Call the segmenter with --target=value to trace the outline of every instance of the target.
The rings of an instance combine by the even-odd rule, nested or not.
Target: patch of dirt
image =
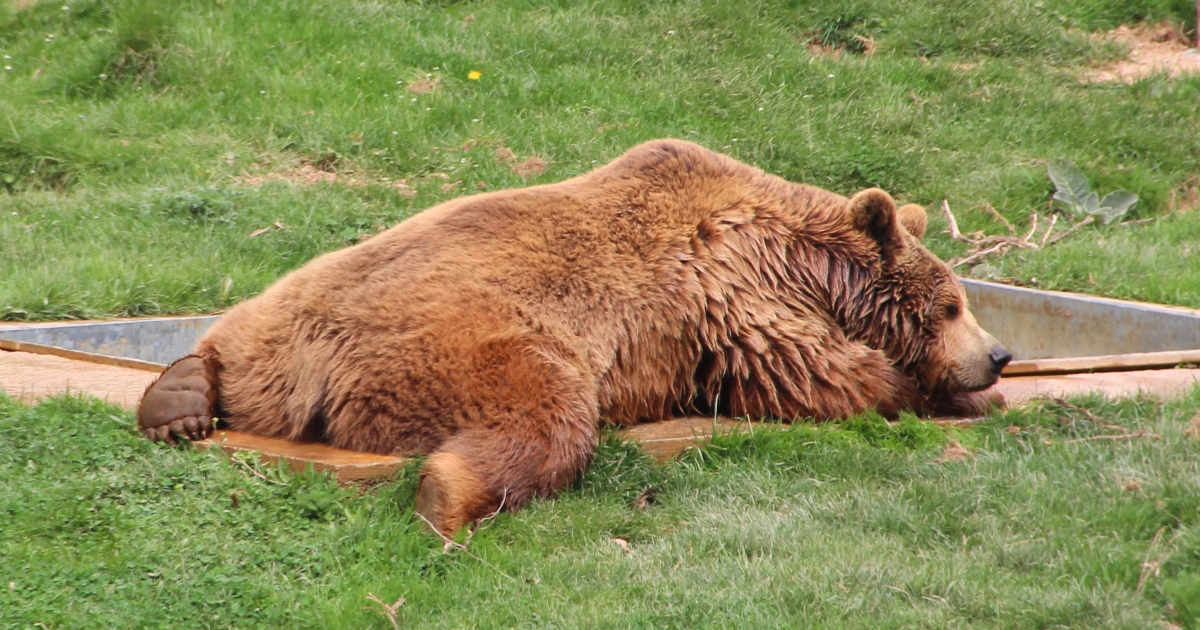
[[[1190,43],[1177,25],[1167,22],[1156,25],[1141,24],[1130,27],[1124,25],[1106,33],[1093,34],[1100,41],[1115,42],[1129,47],[1130,52],[1127,57],[1108,66],[1088,71],[1084,76],[1085,80],[1096,83],[1109,82],[1120,82],[1131,84],[1145,77],[1164,72],[1174,79],[1185,74],[1200,73],[1200,54]]]
[[[849,51],[846,46],[827,43],[821,39],[819,33],[809,33],[807,39],[803,44],[812,56],[816,58],[838,58],[848,54],[856,54],[871,58],[876,52],[878,45],[873,37],[854,34]]]
[[[348,186],[358,187],[375,184],[391,187],[401,196],[409,198],[417,196],[418,190],[405,179],[393,180],[387,177],[372,178],[360,173],[334,172],[332,164],[305,161],[295,168],[267,173],[260,172],[261,167],[257,162],[251,165],[251,170],[234,178],[234,182],[239,185],[257,187],[269,182],[285,182],[292,185],[306,187],[318,184],[340,184]]]
[[[441,90],[441,79],[438,77],[428,77],[412,82],[405,86],[405,90],[413,94],[425,94],[436,91]]]
[[[1200,414],[1198,414],[1194,417],[1193,417],[1185,428],[1183,432],[1188,438],[1195,440],[1200,440]]]
[[[1170,213],[1179,212],[1193,212],[1200,208],[1200,176],[1192,176],[1185,181],[1180,187],[1172,191],[1168,201],[1168,208]]]
[[[547,163],[539,157],[533,156],[522,162],[513,165],[511,169],[513,173],[523,178],[533,177],[544,173],[547,167]]]
[[[309,163],[305,163],[296,168],[285,171],[262,174],[250,173],[244,173],[236,177],[235,181],[239,184],[256,187],[272,181],[284,181],[294,185],[309,186],[321,183],[334,183],[340,181],[344,183],[350,183],[346,177],[339,178],[337,173],[319,169]]]
[[[960,462],[968,459],[973,455],[972,452],[964,447],[956,441],[952,439],[945,447],[942,455],[933,461],[936,463],[943,463]]]

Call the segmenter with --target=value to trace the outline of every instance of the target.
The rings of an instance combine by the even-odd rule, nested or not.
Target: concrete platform
[[[145,369],[103,365],[56,356],[0,350],[0,384],[8,394],[27,402],[65,392],[89,394],[129,409],[135,408],[143,392],[157,374]],[[1179,368],[1076,374],[1003,377],[997,387],[1012,406],[1041,397],[1061,397],[1096,392],[1107,396],[1120,397],[1143,392],[1166,398],[1183,395],[1200,383],[1200,368]],[[228,452],[257,451],[270,461],[282,460],[298,471],[311,464],[315,469],[331,472],[342,482],[384,478],[392,475],[406,462],[405,458],[343,450],[316,443],[299,443],[219,430],[210,439],[196,444],[201,448],[219,447]],[[750,427],[750,423],[724,418],[689,417],[635,426],[620,432],[625,438],[641,442],[647,450],[660,459],[673,457],[687,447],[706,440],[715,430],[721,432]],[[956,424],[963,420],[946,420],[941,422]]]

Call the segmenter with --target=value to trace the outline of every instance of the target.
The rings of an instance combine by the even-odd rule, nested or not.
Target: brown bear
[[[971,316],[961,287],[948,267],[919,244],[927,219],[919,205],[896,209],[892,197],[880,189],[865,189],[849,199],[821,189],[789,182],[686,141],[664,140],[639,145],[603,168],[561,183],[464,197],[434,207],[361,244],[321,256],[226,314],[185,358],[171,365],[145,395],[137,415],[144,434],[155,440],[202,439],[217,415],[238,431],[380,453],[425,454],[416,510],[446,533],[503,507],[511,510],[570,485],[588,464],[602,423],[624,426],[700,410],[735,416],[828,419],[864,411],[975,414],[998,402],[988,389],[1011,357]]]

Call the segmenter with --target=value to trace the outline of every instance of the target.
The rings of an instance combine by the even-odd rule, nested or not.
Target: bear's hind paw
[[[137,415],[139,427],[144,436],[153,441],[162,441],[174,445],[178,439],[199,440],[206,438],[212,431],[215,394],[209,367],[202,357],[192,355],[174,362],[164,372],[146,391],[140,404]]]

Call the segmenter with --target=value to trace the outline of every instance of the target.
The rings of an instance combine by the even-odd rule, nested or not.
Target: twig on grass
[[[1079,222],[1071,226],[1071,227],[1056,235],[1048,241],[1047,245],[1052,245],[1065,238],[1071,235],[1079,229],[1088,225],[1092,224],[1095,220],[1093,216],[1088,216]]]
[[[1044,233],[1038,246],[1040,248],[1044,248],[1056,224],[1058,219],[1058,215],[1052,215],[1050,225]]]
[[[1107,440],[1117,440],[1141,438],[1161,439],[1160,435],[1144,431],[1138,431],[1130,433],[1110,435],[1098,435],[1079,438],[1068,440],[1064,443],[1071,443],[1084,441]]]
[[[272,479],[266,476],[247,463],[234,457],[229,458],[235,462],[244,467],[256,477],[273,484],[287,486],[288,483]]]
[[[1054,235],[1058,220],[1058,215],[1041,216],[1037,211],[1031,212],[1028,231],[1019,237],[1013,225],[988,204],[984,204],[983,208],[1004,224],[1009,231],[1009,235],[988,235],[981,231],[963,234],[947,200],[943,200],[941,207],[948,224],[947,231],[952,239],[969,244],[969,249],[964,257],[952,259],[948,262],[952,268],[974,264],[991,255],[1002,255],[1013,249],[1043,249],[1073,233],[1082,227],[1095,221],[1091,216]],[[1041,229],[1043,222],[1047,227]]]
[[[515,583],[519,583],[517,579],[480,557],[471,552],[466,545],[454,541],[446,536],[437,528],[423,515],[414,511],[415,515],[428,525],[431,531],[432,531],[443,540],[443,553],[447,554],[452,550],[458,550],[493,570],[500,575]]]
[[[394,604],[388,605],[372,593],[369,592],[366,598],[378,604],[382,609],[380,612],[386,616],[394,629],[398,630],[399,626],[397,617],[399,608],[404,605],[406,601],[404,597],[398,598]]]
[[[1138,582],[1134,595],[1140,595],[1143,591],[1146,584],[1151,577],[1157,577],[1161,566],[1174,552],[1169,550],[1153,562],[1149,559],[1158,547],[1166,527],[1162,527],[1156,533],[1146,554],[1145,559],[1142,563]],[[1189,530],[1180,527],[1165,546],[1169,549],[1179,537]]]
[[[1013,225],[989,203],[984,203],[983,208],[997,220],[1005,225],[1011,235],[1015,235],[1016,231]]]

